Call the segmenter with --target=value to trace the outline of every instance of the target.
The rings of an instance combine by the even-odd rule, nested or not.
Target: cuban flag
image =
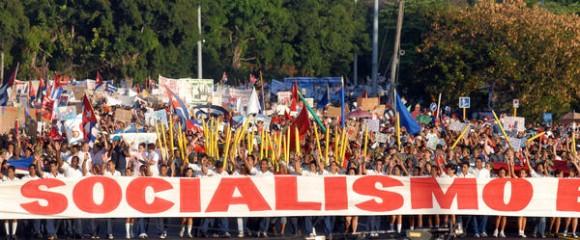
[[[183,101],[173,92],[166,86],[165,85],[166,92],[169,98],[170,105],[173,110],[178,117],[180,118],[182,125],[186,127],[186,129],[190,129],[194,128],[194,124],[191,122],[189,113],[187,107]]]
[[[106,91],[110,93],[118,92],[117,91],[118,89],[111,83],[107,82],[106,85]]]
[[[81,128],[83,133],[84,139],[85,142],[92,141],[96,138],[92,134],[92,128],[96,125],[97,121],[95,113],[91,103],[86,94],[83,98],[83,106],[82,119]]]
[[[16,79],[17,71],[18,73],[19,64],[17,64],[15,69],[11,75],[10,78],[3,82],[1,86],[0,84],[0,106],[6,106],[8,102],[9,98],[8,93],[8,88],[13,86],[14,83]]]
[[[104,82],[100,73],[100,72],[97,71],[96,76],[95,83],[96,81],[95,90],[96,90],[103,85]]]

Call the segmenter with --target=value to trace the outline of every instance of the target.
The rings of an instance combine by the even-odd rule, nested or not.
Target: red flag
[[[82,119],[81,128],[83,132],[85,142],[86,141],[90,140],[89,139],[92,127],[96,124],[97,121],[95,113],[91,103],[87,96],[85,95],[83,99],[83,108]]]
[[[34,89],[32,85],[32,81],[29,81],[28,85],[29,101],[32,101],[36,96],[36,91],[34,91]]]
[[[291,101],[290,110],[292,111],[296,111],[296,107],[298,100],[298,87],[296,82],[294,82],[291,91]]]
[[[291,136],[290,140],[292,149],[295,148],[295,135],[296,127],[298,130],[300,139],[302,139],[305,134],[309,131],[310,127],[309,113],[308,112],[304,106],[299,114],[294,120],[290,126],[290,130]]]
[[[96,76],[96,85],[98,86],[102,84],[103,82],[102,76],[101,75],[99,71],[97,71]]]
[[[55,74],[54,79],[53,90],[58,88],[61,86],[67,85],[69,84],[71,79],[70,78],[69,76],[59,74]]]
[[[18,135],[19,133],[19,124],[17,119],[15,122],[15,135]]]
[[[250,79],[250,83],[253,85],[254,84],[257,82],[257,78],[253,75],[255,74],[250,74],[249,79]]]

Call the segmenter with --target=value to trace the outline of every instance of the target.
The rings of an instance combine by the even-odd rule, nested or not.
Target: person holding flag
[[[92,141],[96,138],[91,133],[93,127],[95,126],[97,121],[95,113],[92,105],[87,95],[85,94],[83,98],[83,102],[82,123],[81,127],[83,134],[85,143],[86,142]]]

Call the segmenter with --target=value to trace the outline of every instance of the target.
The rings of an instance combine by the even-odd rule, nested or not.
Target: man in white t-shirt
[[[228,231],[229,227],[228,218],[225,218],[204,218],[200,227],[201,229],[202,237],[207,237],[207,233],[209,228],[219,229],[219,234],[224,237],[228,238],[232,236]],[[223,161],[216,161],[214,165],[215,172],[202,165],[203,173],[202,177],[220,177],[229,176],[228,172],[223,168]]]
[[[60,174],[58,170],[58,164],[56,161],[52,161],[50,162],[49,163],[49,172],[38,172],[41,173],[41,178],[55,178],[64,179],[64,175]],[[52,219],[46,219],[46,232],[48,236],[49,239],[57,239],[57,237],[56,220]]]
[[[146,158],[146,162],[148,163],[151,176],[159,176],[159,168],[160,156],[156,150],[155,152],[155,146],[154,144],[150,144],[149,146],[148,153]]]
[[[18,225],[18,221],[14,219],[12,220],[4,220],[4,225],[6,233],[7,238],[15,239]],[[6,183],[11,183],[20,181],[20,179],[16,177],[15,172],[15,167],[10,165],[7,169],[7,174],[8,175],[4,176],[3,181]],[[12,229],[10,229],[10,222],[12,226]]]

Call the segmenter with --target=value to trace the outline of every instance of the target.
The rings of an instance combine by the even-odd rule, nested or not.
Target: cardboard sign
[[[117,121],[126,122],[124,123],[129,123],[131,122],[132,114],[131,110],[120,109],[116,109],[115,114],[115,120]]]
[[[23,113],[18,110],[18,108],[14,107],[0,107],[0,133],[9,133],[10,129],[13,129],[15,125],[15,122],[24,119]]]
[[[358,107],[363,110],[365,111],[369,111],[374,109],[374,108],[380,104],[380,101],[378,97],[373,97],[375,98],[358,98],[357,103],[358,101]]]
[[[339,107],[328,106],[327,110],[326,111],[326,117],[336,118],[340,118],[341,116],[341,108]]]

